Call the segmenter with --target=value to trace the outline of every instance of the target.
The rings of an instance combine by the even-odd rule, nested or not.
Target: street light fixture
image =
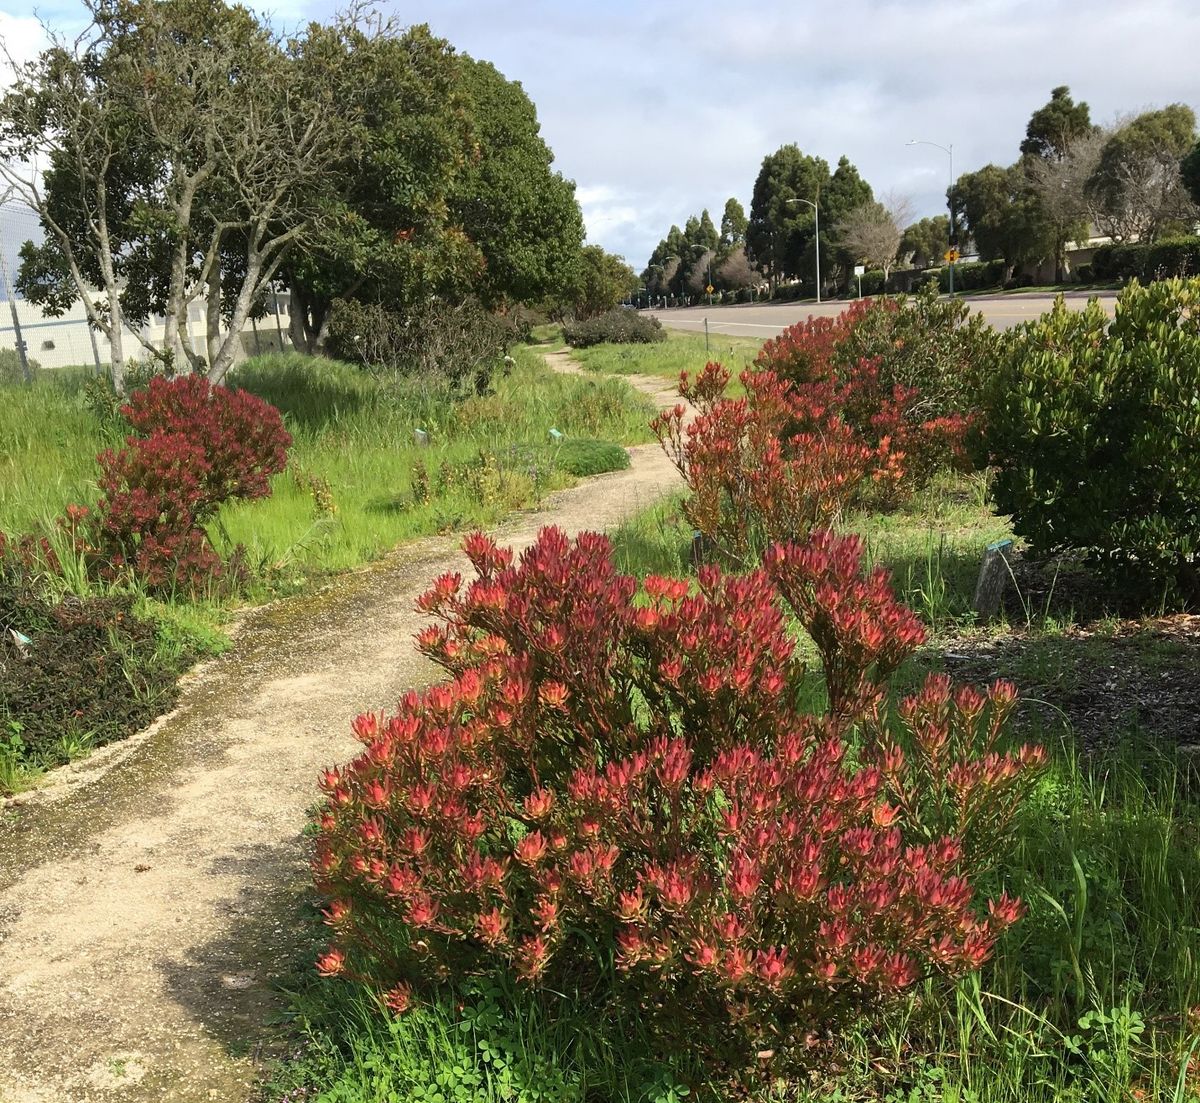
[[[950,200],[949,192],[953,190],[954,183],[953,154],[953,143],[946,147],[931,141],[911,139],[906,144],[910,146],[921,144],[928,145],[945,152],[949,159],[949,188],[947,196],[950,215],[949,244],[950,248],[954,249],[955,239],[954,208]],[[952,296],[954,292],[954,261],[949,261],[949,291]]]
[[[815,249],[816,271],[816,304],[821,305],[820,248],[819,223],[819,209],[816,202],[801,198],[786,200],[786,204],[803,203],[811,207],[814,212],[816,244]]]

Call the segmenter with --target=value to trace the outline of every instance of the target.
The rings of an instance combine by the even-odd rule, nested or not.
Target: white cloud
[[[395,10],[405,21],[426,21],[460,48],[493,61],[507,76],[521,80],[536,104],[559,168],[578,182],[591,237],[639,265],[667,228],[707,206],[716,216],[728,195],[747,203],[762,156],[789,140],[833,163],[845,152],[878,191],[909,194],[921,215],[942,209],[948,166],[944,155],[928,146],[906,147],[911,137],[955,145],[955,172],[1014,159],[1030,113],[1047,100],[1051,87],[1066,83],[1101,122],[1121,111],[1180,100],[1200,107],[1200,74],[1194,66],[1194,45],[1200,38],[1200,7],[1189,0],[1096,0],[1086,5],[1070,0],[849,0],[836,4],[775,0],[732,5],[722,0],[608,0],[441,0],[398,0]]]
[[[912,197],[918,214],[934,213],[943,207],[948,165],[944,155],[928,146],[906,147],[912,137],[954,146],[955,172],[1014,160],[1028,117],[1059,83],[1090,103],[1094,120],[1106,121],[1117,113],[1180,100],[1200,108],[1200,71],[1194,65],[1195,44],[1200,40],[1200,6],[1192,0],[971,0],[845,0],[758,0],[750,5],[724,0],[393,0],[392,10],[404,22],[426,22],[460,49],[492,61],[509,77],[521,81],[538,107],[545,137],[557,155],[557,167],[577,182],[590,237],[639,266],[668,227],[707,206],[716,218],[730,194],[748,204],[762,156],[789,140],[833,163],[844,152],[878,192],[895,191]],[[282,0],[277,18],[330,15],[341,0]],[[83,9],[64,5],[51,12],[54,25]]]
[[[18,64],[31,60],[46,44],[47,38],[39,19],[33,16],[0,10],[0,42],[5,47],[0,56],[0,89],[8,84],[12,74],[9,57]]]

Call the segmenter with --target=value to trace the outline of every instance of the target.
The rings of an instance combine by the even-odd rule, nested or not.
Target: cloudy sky
[[[930,146],[905,146],[910,137],[953,146],[956,174],[992,161],[1011,163],[1030,113],[1061,83],[1090,103],[1095,120],[1180,100],[1200,109],[1200,70],[1195,63],[1200,34],[1200,3],[1192,0],[826,0],[721,0],[397,0],[382,6],[408,23],[427,22],[459,49],[493,62],[510,78],[520,80],[536,104],[559,169],[576,181],[590,239],[624,255],[639,269],[670,225],[707,206],[718,220],[725,198],[736,194],[746,205],[763,155],[788,141],[833,163],[845,152],[877,191],[909,196],[918,216],[941,211],[948,174],[947,155]],[[0,32],[11,45],[34,49],[38,39],[24,4],[0,0]],[[280,24],[329,15],[337,0],[277,0],[267,8]],[[78,19],[79,8],[66,0],[37,7],[42,17],[63,28]]]

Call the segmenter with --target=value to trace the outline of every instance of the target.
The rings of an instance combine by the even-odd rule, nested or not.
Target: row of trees
[[[726,201],[719,233],[707,210],[689,219],[682,230],[674,225],[652,253],[642,278],[650,294],[698,294],[708,283],[720,290],[736,290],[763,282],[764,272],[773,281],[811,271],[816,241],[814,210],[803,200],[820,195],[822,265],[829,254],[830,276],[838,276],[837,265],[846,258],[845,250],[835,250],[837,224],[845,217],[874,201],[872,190],[845,156],[833,171],[823,159],[804,155],[796,144],[788,144],[765,158],[755,185],[749,216],[735,197]]]
[[[460,54],[423,26],[405,29],[362,8],[284,36],[241,7],[214,0],[87,0],[91,19],[85,34],[69,40],[50,34],[51,46],[17,71],[0,108],[0,175],[40,216],[46,240],[24,245],[17,289],[52,314],[83,301],[92,325],[109,339],[117,387],[131,340],[176,369],[203,369],[218,382],[232,365],[243,326],[279,286],[292,293],[292,341],[305,352],[321,349],[335,300],[356,299],[403,311],[431,298],[477,297],[493,310],[556,299],[585,310],[627,294],[633,272],[597,247],[583,248],[584,226],[572,183],[556,171],[528,95],[489,64]],[[190,339],[187,319],[194,303],[202,303],[206,334],[199,350]],[[151,343],[140,331],[153,314],[164,318],[165,341]]]
[[[909,204],[901,197],[877,195],[844,155],[835,167],[789,143],[764,158],[755,185],[748,219],[735,198],[727,201],[719,235],[707,211],[689,220],[682,231],[674,225],[652,254],[642,278],[651,294],[697,294],[708,280],[720,290],[735,290],[764,280],[809,279],[819,249],[824,280],[844,285],[854,264],[864,263],[887,274],[899,262],[925,267],[938,262],[952,243],[965,251],[972,243],[983,260],[1003,260],[1008,280],[1018,268],[1054,258],[1060,279],[1064,277],[1067,243],[1087,239],[1093,228],[1117,241],[1150,240],[1193,230],[1200,217],[1200,152],[1193,109],[1181,104],[1144,112],[1105,128],[1092,124],[1088,104],[1074,101],[1067,87],[1058,87],[1030,119],[1017,162],[1006,168],[991,164],[960,176],[947,193],[949,213],[912,222]],[[815,202],[821,210],[818,241]],[[741,225],[740,236],[727,228]]]
[[[1153,241],[1175,234],[1193,232],[1200,217],[1200,187],[1189,190],[1185,168],[1190,152],[1200,167],[1194,110],[1180,103],[1146,111],[1106,127],[1093,124],[1087,102],[1075,102],[1068,87],[1055,87],[1048,102],[1032,114],[1016,162],[1006,168],[992,164],[959,177],[947,194],[954,223],[970,237],[983,260],[1003,260],[1009,274],[1021,266],[1053,259],[1060,280],[1065,273],[1067,243],[1087,239],[1093,230],[1118,242]]]
[[[687,220],[683,229],[673,225],[666,237],[658,243],[651,255],[642,278],[647,289],[654,297],[669,294],[698,294],[710,285],[721,290],[737,290],[758,283],[758,273],[747,256],[746,243],[748,220],[742,205],[736,198],[729,198],[725,204],[719,232],[707,209]]]

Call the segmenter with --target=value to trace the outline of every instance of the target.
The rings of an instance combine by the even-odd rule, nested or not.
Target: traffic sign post
[[[854,267],[854,274],[857,279],[858,285],[858,298],[862,299],[861,284],[861,279],[865,271],[865,266],[860,264]]]
[[[958,249],[952,246],[944,253],[944,260],[949,264],[949,294],[954,295],[954,265],[961,255]]]

